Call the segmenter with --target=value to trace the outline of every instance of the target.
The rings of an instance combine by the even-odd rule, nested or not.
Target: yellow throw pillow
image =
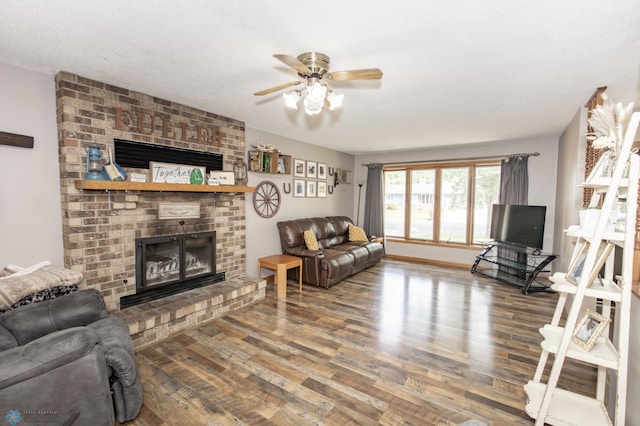
[[[369,241],[365,232],[362,228],[349,224],[348,230],[349,234],[349,240],[355,242],[364,242]]]
[[[319,250],[319,246],[314,232],[312,232],[314,231],[310,229],[306,231],[304,231],[304,237],[305,243],[308,249],[311,250]]]

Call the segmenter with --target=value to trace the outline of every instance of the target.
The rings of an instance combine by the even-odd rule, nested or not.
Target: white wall
[[[502,156],[515,153],[527,153],[540,152],[539,157],[529,156],[529,205],[547,205],[546,220],[544,238],[544,251],[551,251],[553,247],[555,199],[555,193],[558,140],[554,138],[546,139],[518,140],[495,143],[483,143],[445,148],[356,156],[355,161],[354,181],[358,182],[366,179],[367,170],[362,163],[384,163],[426,161],[494,156]],[[431,245],[387,242],[386,249],[387,254],[420,259],[426,259],[458,264],[472,264],[479,251],[475,248],[470,249],[455,247],[447,247]]]
[[[32,71],[0,62],[0,131],[30,136],[34,136],[34,148],[30,149],[0,145],[0,269],[8,264],[27,266],[47,259],[59,266],[63,266],[62,224],[61,213],[55,92],[54,76]]]
[[[335,187],[333,194],[327,194],[327,198],[308,198],[294,197],[293,193],[285,194],[283,184],[292,185],[293,181],[293,175],[263,174],[249,171],[249,186],[254,186],[263,181],[270,181],[277,185],[281,193],[282,201],[280,209],[274,217],[267,219],[260,217],[254,210],[251,193],[246,195],[246,257],[247,261],[246,270],[247,275],[257,277],[257,259],[269,255],[282,253],[277,226],[277,222],[282,221],[310,217],[320,217],[332,215],[342,215],[351,217],[355,223],[354,210],[354,184],[341,184]],[[309,160],[327,164],[328,167],[353,170],[354,164],[354,156],[253,129],[245,128],[246,151],[253,149],[253,145],[261,142],[274,145],[282,154],[291,155],[293,159]],[[327,183],[333,185],[333,176],[328,176]]]
[[[579,212],[582,208],[583,191],[578,185],[584,180],[586,147],[585,139],[587,108],[580,108],[561,136],[558,151],[557,190],[553,251],[560,256],[554,262],[554,270],[567,271],[575,242],[564,234],[564,230],[571,226],[579,223]]]

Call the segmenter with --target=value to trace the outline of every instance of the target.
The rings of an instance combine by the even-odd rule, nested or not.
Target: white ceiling
[[[248,127],[355,154],[479,142],[559,136],[579,107],[587,101],[597,87],[607,86],[610,100],[640,103],[640,0],[462,0],[450,1],[420,0],[325,0],[318,2],[299,0],[196,0],[184,1],[136,0],[0,0],[0,61],[54,74],[63,70],[244,121]],[[296,73],[271,56],[278,53],[294,56],[307,51],[319,51],[332,57],[332,71],[378,67],[385,73],[381,81],[333,82],[333,89],[346,95],[342,110],[311,117],[285,110],[280,92],[257,98],[252,93],[297,79]]]

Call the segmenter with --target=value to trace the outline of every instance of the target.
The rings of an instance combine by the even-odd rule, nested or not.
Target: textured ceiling
[[[61,70],[185,104],[246,122],[246,126],[353,154],[479,142],[559,136],[580,106],[601,86],[607,86],[611,100],[640,103],[640,2],[636,0],[526,0],[390,1],[374,0],[274,1],[209,0],[191,1],[69,0],[0,0],[0,61],[54,74]],[[296,73],[271,56],[277,52],[294,56],[307,51],[319,51],[331,57],[333,71],[377,67],[385,73],[381,81],[333,82],[334,90],[346,94],[343,109],[311,117],[284,109],[281,92],[255,98],[254,92],[297,79]]]

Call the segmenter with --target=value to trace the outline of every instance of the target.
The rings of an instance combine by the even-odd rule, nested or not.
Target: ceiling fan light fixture
[[[332,91],[327,95],[327,99],[329,102],[330,106],[329,110],[334,110],[341,107],[343,102],[344,96],[344,94],[338,94]]]
[[[304,101],[305,113],[309,115],[314,115],[319,114],[322,110],[327,90],[326,86],[322,85],[316,81],[316,82],[311,85],[307,88],[307,95]]]
[[[285,101],[285,104],[287,108],[297,110],[298,108],[297,103],[300,99],[301,95],[300,91],[295,90],[295,91],[288,92],[283,94],[283,97]]]
[[[298,102],[302,96],[302,92],[306,91],[303,103],[306,115],[315,115],[321,113],[326,101],[329,105],[329,109],[334,110],[341,107],[345,95],[336,93],[328,85],[319,83],[325,78],[334,81],[357,80],[380,80],[383,72],[376,68],[370,68],[342,71],[329,72],[330,61],[328,56],[322,53],[314,52],[306,52],[296,57],[279,54],[273,56],[277,59],[297,72],[299,77],[303,77],[307,87],[283,94],[285,105],[291,109],[298,109]],[[302,83],[302,81],[292,81],[254,93],[255,96],[263,96]]]
[[[380,80],[383,74],[381,70],[377,68],[359,69],[329,72],[330,66],[330,60],[327,55],[317,52],[307,52],[295,57],[283,54],[272,55],[277,59],[297,72],[299,77],[303,78],[306,83],[305,88],[287,93],[283,95],[287,108],[298,110],[297,104],[302,96],[302,92],[307,91],[303,104],[307,115],[315,115],[321,112],[326,101],[329,105],[329,109],[334,110],[341,107],[344,98],[344,94],[338,94],[332,91],[331,87],[319,82],[325,79],[335,81],[358,80]],[[263,96],[301,83],[304,81],[292,81],[253,93],[256,96]]]
[[[308,96],[307,97],[304,102],[305,109],[305,113],[308,115],[315,115],[319,114],[322,110],[324,102],[324,100],[319,101],[315,100],[314,100]]]

